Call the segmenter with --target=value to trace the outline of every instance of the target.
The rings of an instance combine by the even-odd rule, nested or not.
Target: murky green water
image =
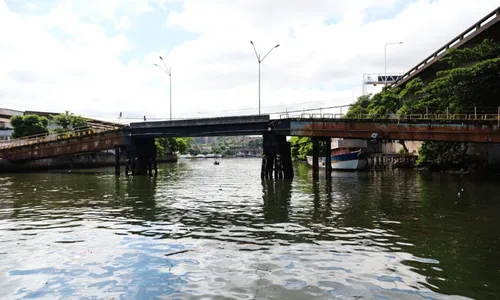
[[[214,166],[211,160],[164,165],[158,178],[141,177],[117,178],[105,170],[66,173],[0,175],[0,299],[360,299],[447,299],[465,297],[480,299],[500,299],[500,178],[465,179],[459,176],[422,174],[411,171],[375,173],[335,173],[332,183],[311,183],[308,166],[296,168],[297,176],[293,182],[261,182],[259,175],[260,161],[256,159],[233,159]]]

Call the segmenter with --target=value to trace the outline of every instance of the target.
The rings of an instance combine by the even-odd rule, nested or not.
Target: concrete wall
[[[339,147],[352,148],[366,148],[368,152],[388,154],[398,154],[402,151],[403,147],[400,143],[394,142],[390,143],[378,142],[372,142],[368,143],[368,141],[363,139],[338,139],[334,138],[332,141],[332,150]],[[410,153],[417,154],[423,142],[415,141],[406,141],[405,143]]]
[[[110,153],[92,153],[88,154],[69,156],[64,156],[53,158],[34,160],[21,163],[10,162],[5,160],[0,160],[0,172],[22,172],[46,170],[67,169],[77,169],[94,168],[110,166],[114,166],[115,160],[114,154]],[[158,162],[177,162],[177,155],[168,155],[162,159],[158,159]],[[125,157],[122,155],[120,159],[120,165],[125,165]]]
[[[367,140],[359,139],[339,139],[333,138],[335,139],[332,139],[331,149],[340,148],[366,148],[367,146]]]
[[[393,143],[382,143],[382,153],[385,154],[397,154],[404,149],[402,145],[401,144],[396,142],[391,142]],[[422,143],[423,142],[415,141],[406,141],[405,144],[408,149],[409,153],[418,155],[419,148],[421,147]]]
[[[0,141],[4,141],[9,140],[11,139],[11,135],[13,131],[14,130],[8,129],[0,129]]]
[[[490,145],[490,146],[488,150],[488,165],[491,167],[496,168],[500,168],[500,144],[499,144]]]

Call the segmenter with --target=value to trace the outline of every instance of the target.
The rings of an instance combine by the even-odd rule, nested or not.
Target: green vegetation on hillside
[[[406,84],[405,88],[384,88],[381,92],[374,95],[360,96],[347,113],[348,117],[364,114],[383,116],[387,117],[400,115],[434,113],[472,113],[474,107],[481,108],[483,113],[495,113],[500,105],[498,98],[500,90],[500,43],[487,39],[473,48],[461,49],[450,49],[448,53],[443,60],[450,68],[438,72],[435,79],[425,83],[419,78],[415,78]],[[432,142],[424,142],[419,154],[419,162],[436,162],[443,165],[452,165],[457,164],[462,160],[467,149],[467,145],[462,143]]]

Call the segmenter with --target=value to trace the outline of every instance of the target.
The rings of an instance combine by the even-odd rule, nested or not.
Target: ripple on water
[[[442,193],[456,194],[452,179],[445,186],[442,181],[428,180],[411,172],[404,176],[391,173],[336,173],[331,184],[311,184],[308,168],[298,167],[294,183],[261,181],[256,178],[260,167],[260,160],[225,160],[215,169],[210,160],[163,166],[158,178],[140,177],[116,178],[105,173],[31,174],[0,177],[0,295],[4,298],[59,298],[148,299],[159,297],[170,299],[350,299],[450,299],[446,294],[483,298],[500,295],[497,285],[499,261],[475,246],[479,242],[490,249],[500,249],[497,233],[477,231],[477,228],[495,228],[498,223],[491,211],[500,212],[491,202],[483,203],[481,199],[462,197],[462,201],[475,202],[466,213],[444,199]],[[483,184],[481,188],[491,194],[498,193],[498,187]],[[465,213],[478,223],[464,224]],[[470,195],[474,195],[474,186],[467,186]]]

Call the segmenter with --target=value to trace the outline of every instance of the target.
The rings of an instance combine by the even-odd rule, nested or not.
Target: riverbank
[[[112,153],[90,153],[92,154],[87,154],[57,157],[23,162],[12,162],[5,160],[0,160],[0,173],[32,172],[67,169],[84,169],[104,167],[115,166],[115,155]],[[167,155],[163,158],[156,161],[159,163],[164,163],[177,162],[178,159],[176,155]],[[125,165],[125,157],[120,157],[120,165]]]

